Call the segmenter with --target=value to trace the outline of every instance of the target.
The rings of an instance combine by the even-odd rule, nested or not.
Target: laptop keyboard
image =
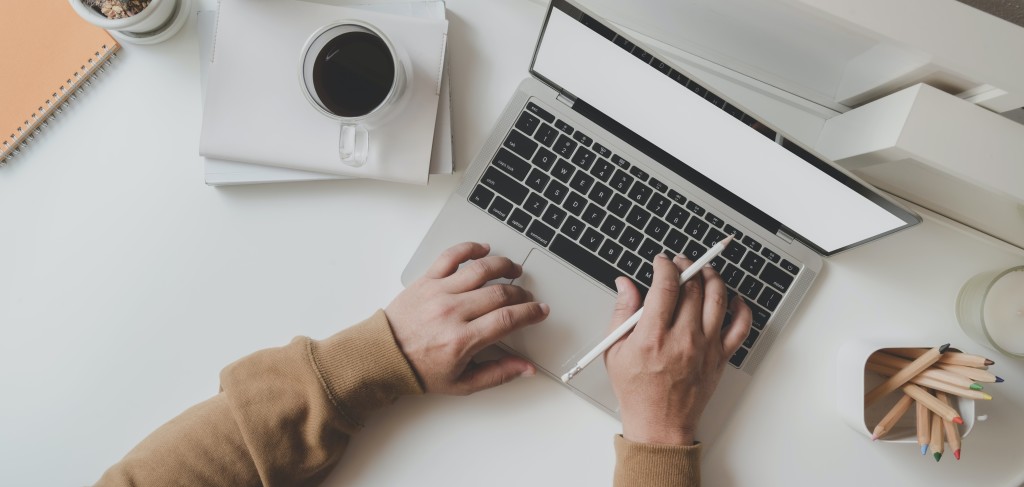
[[[653,279],[653,257],[662,252],[695,260],[728,234],[735,235],[734,241],[710,264],[724,279],[731,296],[742,293],[753,312],[753,327],[743,345],[729,361],[734,367],[740,367],[798,273],[799,266],[785,259],[771,249],[626,160],[532,102],[528,103],[471,193],[469,201],[613,290],[616,277],[629,276],[645,296]]]

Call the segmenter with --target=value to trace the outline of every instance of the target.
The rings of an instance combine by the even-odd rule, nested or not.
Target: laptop
[[[722,276],[731,294],[742,294],[753,311],[753,326],[743,345],[732,358],[704,414],[697,438],[707,442],[718,432],[820,272],[825,258],[921,222],[918,216],[790,138],[770,124],[695,80],[683,68],[654,56],[610,24],[569,0],[552,0],[527,78],[521,82],[477,157],[431,227],[403,273],[405,285],[418,278],[445,248],[462,241],[489,242],[493,253],[523,264],[523,276],[514,281],[551,306],[547,321],[513,333],[500,343],[505,349],[526,358],[555,380],[606,336],[615,300],[614,279],[625,274],[645,293],[652,282],[652,259],[661,252],[695,259],[728,234],[736,238],[711,264]],[[619,409],[602,361],[596,361],[565,385],[572,391],[613,416]]]

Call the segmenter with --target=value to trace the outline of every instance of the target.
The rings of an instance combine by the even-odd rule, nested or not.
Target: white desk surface
[[[214,189],[204,185],[197,149],[201,116],[195,20],[171,41],[151,47],[127,46],[113,69],[0,176],[0,485],[83,485],[91,482],[152,430],[191,405],[216,394],[220,368],[253,350],[285,344],[295,335],[324,337],[373,313],[400,290],[399,273],[461,175],[434,177],[426,188],[355,180]],[[702,461],[706,485],[960,485],[1019,486],[1024,480],[1020,457],[1024,435],[1024,363],[996,355],[993,370],[1008,381],[988,388],[997,399],[983,406],[989,417],[965,441],[962,460],[921,458],[914,445],[873,444],[843,423],[835,408],[835,355],[842,343],[860,338],[919,337],[924,346],[948,341],[970,351],[993,354],[968,340],[953,320],[952,304],[959,285],[976,273],[1023,262],[1023,254],[929,217],[923,225],[833,258],[763,366],[730,425]],[[550,380],[537,377],[466,398],[410,397],[379,413],[355,440],[327,485],[608,485],[613,468],[612,438],[620,424]],[[521,0],[449,2],[457,166],[465,169],[528,66],[544,7]]]

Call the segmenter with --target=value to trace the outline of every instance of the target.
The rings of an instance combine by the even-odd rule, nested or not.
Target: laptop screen
[[[918,217],[885,199],[850,176],[818,158],[645,51],[564,0],[555,0],[537,49],[532,70],[534,75],[577,98],[574,108],[667,167],[772,232],[783,230],[824,254],[831,254],[919,222]]]

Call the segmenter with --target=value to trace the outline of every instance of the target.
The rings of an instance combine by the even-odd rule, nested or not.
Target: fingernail
[[[666,259],[668,259],[668,255],[663,252],[661,253],[660,253],[656,256],[658,257]]]
[[[617,292],[619,293],[623,292],[623,287],[621,279],[616,278],[614,282],[616,287]]]
[[[481,243],[481,245],[486,251],[490,252],[491,247],[490,244],[486,243]]]
[[[545,315],[549,314],[550,310],[550,308],[548,304],[544,303],[539,303],[539,306]]]
[[[531,377],[535,376],[536,372],[536,371],[533,367],[529,367],[529,368],[523,371],[520,375],[522,377]]]

